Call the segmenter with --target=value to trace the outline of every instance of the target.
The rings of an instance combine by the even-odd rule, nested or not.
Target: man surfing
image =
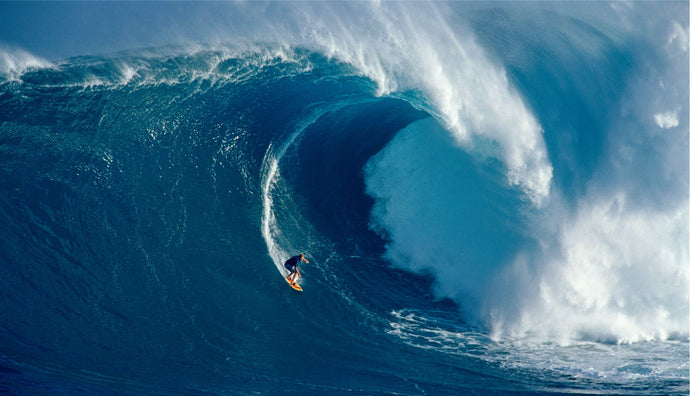
[[[301,277],[301,274],[298,269],[297,266],[298,263],[303,261],[309,264],[309,261],[305,258],[303,252],[298,255],[292,257],[285,262],[284,267],[289,271],[289,275],[286,278],[290,284],[294,283],[297,277]]]

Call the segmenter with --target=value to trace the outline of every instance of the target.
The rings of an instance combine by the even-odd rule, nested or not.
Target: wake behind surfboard
[[[292,282],[286,278],[285,277],[286,282],[295,290],[300,292],[304,290],[303,289],[300,285],[295,282]]]

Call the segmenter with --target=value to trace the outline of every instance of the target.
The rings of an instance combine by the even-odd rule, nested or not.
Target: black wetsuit
[[[293,256],[285,262],[284,266],[291,273],[295,272],[297,264],[300,260],[300,256]]]

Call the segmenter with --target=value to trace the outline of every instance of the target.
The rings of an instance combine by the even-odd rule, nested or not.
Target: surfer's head
[[[305,257],[303,253],[300,253],[299,256],[300,260],[304,260]]]

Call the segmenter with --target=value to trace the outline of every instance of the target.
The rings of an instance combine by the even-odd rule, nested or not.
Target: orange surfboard
[[[304,290],[303,289],[300,285],[295,282],[292,282],[286,278],[285,279],[290,286],[295,290],[300,292]]]

